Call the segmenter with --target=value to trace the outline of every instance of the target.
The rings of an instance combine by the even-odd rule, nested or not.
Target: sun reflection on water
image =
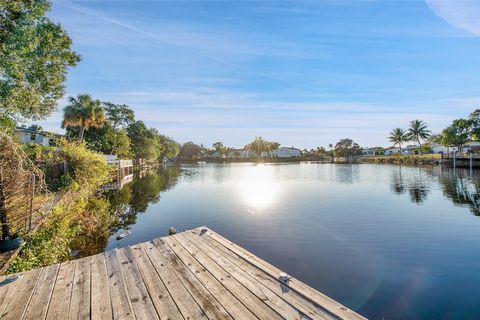
[[[280,185],[275,176],[271,167],[263,165],[259,165],[246,168],[241,177],[239,183],[239,191],[243,200],[248,207],[253,210],[264,209],[273,205],[278,198],[280,191]]]

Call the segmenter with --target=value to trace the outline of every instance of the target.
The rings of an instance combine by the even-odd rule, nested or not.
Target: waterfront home
[[[385,148],[384,154],[387,155],[397,155],[401,153],[403,155],[409,155],[414,153],[413,148],[411,147],[406,147],[401,149],[401,152],[399,147],[390,147],[386,149]]]
[[[238,159],[243,158],[243,159],[247,158],[251,158],[256,157],[256,153],[254,151],[243,149],[233,149],[227,154],[227,158],[234,159]]]
[[[472,141],[467,143],[462,147],[462,153],[471,153],[469,152],[475,153],[479,153],[480,151],[480,142],[476,141]]]
[[[220,153],[220,152],[213,150],[208,150],[205,154],[206,158],[213,159],[221,159],[226,157],[225,155]]]
[[[276,149],[268,152],[264,150],[261,154],[261,158],[270,157],[283,158],[300,157],[302,152],[298,149],[291,147],[280,147]],[[228,153],[226,157],[230,159],[235,159],[256,158],[257,154],[254,150],[238,149],[234,149]],[[219,154],[213,157],[219,158],[223,157]]]
[[[437,144],[432,144],[430,147],[431,153],[436,154],[448,154],[459,151],[458,150],[458,148],[453,146],[445,146]]]
[[[373,148],[367,148],[362,150],[361,154],[366,157],[371,156],[380,156],[385,154],[385,152],[383,148],[379,147],[375,147]]]
[[[300,157],[301,155],[301,150],[293,147],[280,147],[270,152],[270,156],[275,157],[281,158],[285,158]]]
[[[38,131],[23,127],[17,127],[15,130],[15,134],[19,139],[21,143],[29,145],[32,144],[37,144],[43,146],[50,146],[51,144],[51,136],[56,134],[43,131]]]

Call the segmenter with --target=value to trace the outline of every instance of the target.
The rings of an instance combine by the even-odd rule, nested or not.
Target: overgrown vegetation
[[[404,164],[430,163],[442,160],[440,154],[415,154],[405,155],[395,154],[395,155],[363,157],[358,160],[361,162],[365,162],[383,164],[383,163]]]
[[[22,248],[19,256],[10,264],[8,272],[18,272],[67,260],[71,257],[72,248],[79,248],[91,255],[91,243],[97,241],[105,241],[108,237],[108,226],[112,219],[107,202],[104,198],[95,196],[100,187],[111,179],[111,171],[104,159],[86,148],[84,144],[71,143],[63,140],[61,144],[61,155],[65,160],[68,168],[66,173],[69,183],[65,185],[63,198],[43,220],[36,232],[27,235],[25,244]]]

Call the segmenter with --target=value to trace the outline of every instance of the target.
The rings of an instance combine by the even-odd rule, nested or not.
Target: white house
[[[385,153],[385,151],[381,148],[367,148],[362,150],[362,156],[368,157],[369,156],[373,156],[384,155]]]
[[[400,148],[396,147],[392,147],[385,149],[384,154],[387,155],[393,155],[400,154]],[[406,155],[413,154],[413,151],[411,147],[401,148],[401,153],[402,155]]]
[[[437,154],[447,154],[455,152],[458,152],[458,148],[456,147],[451,146],[447,147],[442,145],[436,144],[432,144],[430,147],[432,153]]]
[[[21,127],[17,127],[15,130],[15,134],[20,140],[23,144],[36,144],[44,146],[50,146],[50,137],[49,137],[47,132],[41,131],[36,131],[26,128]]]
[[[280,148],[267,152],[265,151],[261,153],[261,158],[268,157],[276,157],[283,158],[300,157],[302,152],[298,149],[291,147],[280,147]],[[257,158],[257,154],[254,150],[238,149],[234,149],[228,153],[227,158],[235,159],[236,158]]]
[[[280,148],[271,151],[270,153],[272,157],[288,158],[295,157],[300,157],[301,155],[301,150],[298,149],[293,147],[278,147]]]
[[[230,151],[227,156],[229,158],[249,158],[256,157],[256,153],[253,151],[248,150],[244,149],[235,149],[231,151]]]
[[[476,141],[471,141],[464,145],[463,146],[462,151],[463,153],[476,152],[480,152],[480,142]]]

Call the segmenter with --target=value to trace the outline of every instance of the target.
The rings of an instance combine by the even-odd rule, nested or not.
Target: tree
[[[127,130],[121,129],[123,130],[116,131],[114,137],[114,143],[111,150],[110,154],[116,154],[118,158],[123,159],[128,159],[132,158],[133,154],[131,147],[131,141],[126,131]]]
[[[160,155],[162,146],[160,145],[156,130],[147,128],[143,121],[135,121],[127,127],[127,133],[131,141],[132,145],[132,149],[134,154],[136,158],[141,158],[149,160],[158,159]]]
[[[158,137],[159,141],[162,146],[162,151],[160,154],[160,159],[162,160],[165,158],[169,159],[173,159],[177,157],[180,151],[180,147],[178,143],[171,138],[163,135],[159,135]]]
[[[0,118],[9,117],[19,118],[38,119],[48,116],[54,109],[57,102],[64,94],[64,82],[66,78],[67,68],[74,66],[80,61],[80,56],[71,50],[72,42],[60,25],[53,22],[45,16],[50,7],[50,3],[46,0],[17,0],[13,1],[3,0],[0,4]]]
[[[214,150],[220,154],[222,154],[224,146],[222,142],[215,142],[212,146]]]
[[[471,121],[466,119],[455,119],[451,125],[442,131],[441,138],[441,144],[445,146],[457,146],[459,151],[463,148],[462,147],[469,139],[471,131]]]
[[[126,127],[135,121],[134,111],[128,106],[124,104],[114,104],[110,102],[104,102],[104,107],[107,118],[111,125],[114,130],[116,130],[119,128],[124,128]]]
[[[269,142],[265,140],[261,137],[255,137],[254,141],[253,141],[245,146],[244,148],[249,151],[254,151],[256,154],[258,158],[260,158],[263,152],[268,152],[269,150]]]
[[[427,143],[430,144],[440,144],[441,142],[441,134],[436,133],[432,133],[428,139],[427,138]]]
[[[394,128],[390,133],[389,137],[389,141],[395,145],[398,145],[400,150],[400,155],[402,152],[402,143],[409,141],[409,137],[407,132],[403,129],[399,128]]]
[[[471,138],[475,140],[480,140],[480,109],[477,109],[470,114],[468,119],[470,123],[471,129]]]
[[[280,147],[280,143],[276,142],[268,142],[267,147],[268,145],[268,152],[270,156],[272,154],[270,153],[274,150],[278,149]]]
[[[429,138],[431,133],[431,131],[427,129],[427,125],[424,121],[416,119],[417,120],[412,120],[410,123],[410,127],[407,132],[409,140],[414,141],[418,143],[420,148],[421,148],[421,140],[425,140]]]
[[[361,149],[360,150],[360,146],[356,143],[354,143],[352,139],[347,138],[345,139],[341,139],[335,146],[333,151],[336,157],[349,158],[359,153]]]
[[[105,122],[105,116],[104,111],[99,100],[95,100],[89,95],[83,94],[76,97],[69,97],[70,104],[64,108],[64,119],[62,123],[62,127],[75,126],[79,127],[79,142],[83,141],[84,131],[91,127],[97,128],[102,127]]]
[[[187,160],[199,159],[201,157],[202,151],[205,149],[201,146],[199,146],[192,142],[188,142],[184,144],[180,147],[180,151],[178,156],[180,159]]]

